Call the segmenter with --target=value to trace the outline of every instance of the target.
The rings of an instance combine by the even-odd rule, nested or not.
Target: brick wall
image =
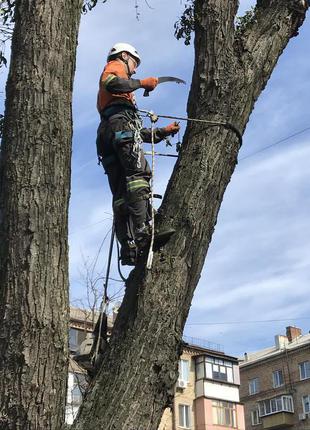
[[[310,345],[306,346],[301,346],[300,349],[281,351],[276,357],[262,360],[256,363],[246,365],[240,368],[241,383],[240,392],[241,402],[245,403],[245,415],[246,429],[250,430],[254,429],[259,430],[264,427],[261,425],[251,426],[251,410],[256,409],[258,401],[286,394],[292,395],[294,404],[294,424],[291,429],[310,429],[310,417],[305,421],[299,421],[299,413],[303,413],[302,404],[302,396],[310,393],[310,379],[300,381],[299,367],[299,363],[310,360]],[[272,372],[276,370],[282,370],[284,378],[284,385],[277,388],[273,388]],[[249,395],[249,380],[254,378],[259,378],[260,384],[260,389],[259,393],[253,395]]]
[[[195,362],[192,358],[193,354],[188,350],[185,349],[180,359],[185,360],[189,360],[190,362],[189,382],[186,388],[182,389],[176,388],[174,403],[175,414],[172,414],[170,409],[166,409],[164,413],[158,430],[178,430],[182,428],[179,425],[179,405],[181,404],[190,406],[191,417],[190,417],[191,429],[195,429],[194,401],[195,397]],[[176,421],[173,423],[173,419]]]

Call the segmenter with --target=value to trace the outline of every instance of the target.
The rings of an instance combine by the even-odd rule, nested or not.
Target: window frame
[[[272,380],[273,388],[278,388],[283,386],[284,384],[284,379],[283,370],[281,369],[279,369],[272,372]],[[282,377],[282,383],[280,380]],[[278,376],[281,375],[281,377]]]
[[[180,359],[178,368],[179,374],[178,380],[181,380],[188,384],[190,379],[190,360],[184,359]],[[184,366],[186,362],[187,370],[188,371],[184,372]],[[183,377],[186,376],[186,378]],[[185,373],[186,375],[183,374]]]
[[[249,391],[249,395],[254,395],[260,392],[260,382],[259,377],[257,377],[249,379],[248,387]],[[253,392],[251,388],[253,386],[255,388]],[[256,383],[253,381],[257,381]]]
[[[310,394],[306,395],[303,395],[302,398],[302,402],[303,412],[304,414],[308,414],[309,416],[310,412]],[[308,411],[305,410],[305,405],[306,401],[308,403]],[[306,399],[308,400],[305,401],[305,399]]]
[[[263,400],[259,402],[258,401],[259,412],[259,416],[262,417],[272,415],[277,413],[282,412],[294,413],[294,406],[293,399],[291,395],[281,395],[283,396],[279,396],[268,399]],[[281,404],[281,408],[278,408],[279,404]]]
[[[259,409],[257,408],[252,410],[251,411],[251,425],[254,426],[261,424],[260,416],[259,411]],[[254,422],[254,414],[256,414],[257,422]]]
[[[75,352],[77,351],[79,346],[78,337],[79,332],[78,329],[71,327],[69,329],[69,350],[73,352]],[[75,343],[71,342],[71,338],[73,338],[73,333],[75,338]]]
[[[68,372],[73,375],[73,384],[70,390],[70,394],[71,398],[70,405],[73,406],[79,406],[82,404],[84,395],[86,390],[86,385],[87,385],[86,381],[85,374],[72,372]]]
[[[223,426],[231,428],[238,428],[237,415],[237,410],[236,403],[227,401],[217,400],[212,400],[212,423],[218,426]],[[229,415],[229,423],[227,418]]]
[[[180,404],[178,405],[179,419],[179,426],[180,428],[189,429],[191,428],[191,422],[190,405],[186,404]],[[181,418],[182,416],[182,420],[184,425],[183,426],[181,422]],[[187,411],[187,418],[186,416],[186,412],[184,411]]]
[[[308,360],[305,361],[300,363],[299,364],[299,370],[300,380],[305,380],[310,378],[310,361]],[[304,372],[305,377],[302,377],[302,372]]]
[[[231,361],[206,355],[197,358],[195,364],[195,369],[196,381],[203,379],[206,379],[234,384],[234,371],[233,369],[234,363]],[[200,375],[198,378],[198,373]]]

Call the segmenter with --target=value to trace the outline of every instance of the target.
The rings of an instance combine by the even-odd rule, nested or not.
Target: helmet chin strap
[[[129,67],[128,60],[123,59],[125,58],[120,57],[120,58],[122,61],[122,62],[126,64],[127,69],[127,73],[129,77],[133,74],[131,73]]]
[[[127,60],[121,57],[120,59],[126,64],[127,68],[127,73],[130,78],[133,74],[135,74],[135,72],[131,72],[129,66],[129,60]]]

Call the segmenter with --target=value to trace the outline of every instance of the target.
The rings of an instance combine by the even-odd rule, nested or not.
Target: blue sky
[[[257,102],[246,131],[237,169],[227,189],[203,272],[195,294],[184,335],[206,339],[224,345],[225,353],[238,355],[272,345],[275,334],[284,333],[288,324],[300,326],[306,334],[310,328],[309,280],[310,276],[310,222],[309,218],[310,202],[309,186],[310,130],[265,151],[252,155],[265,147],[310,125],[308,102],[310,95],[310,65],[308,43],[310,36],[309,17],[297,38],[293,38],[280,60],[267,87]],[[111,197],[106,178],[101,167],[96,165],[95,136],[99,119],[95,106],[99,75],[104,66],[108,50],[115,42],[129,42],[136,46],[142,57],[142,63],[135,77],[174,75],[187,81],[186,87],[167,83],[157,87],[148,99],[142,97],[142,89],[136,92],[139,107],[153,110],[158,113],[185,116],[193,64],[193,46],[188,47],[173,37],[173,25],[182,12],[182,0],[149,0],[152,10],[140,0],[140,20],[136,21],[134,0],[119,0],[116,7],[112,0],[105,4],[99,4],[93,11],[82,17],[79,41],[76,76],[74,88],[74,134],[72,168],[72,185],[70,211],[70,266],[71,300],[76,304],[86,301],[85,275],[84,262],[90,265],[102,247],[93,276],[102,275],[105,271],[109,238],[103,242],[111,227]],[[174,163],[174,159],[156,158],[155,191],[163,194]],[[122,283],[111,281],[111,294],[115,301],[121,297]],[[240,13],[249,8],[253,1],[241,0]],[[174,153],[175,149],[159,144],[158,151]],[[111,277],[119,278],[114,262]],[[283,321],[248,323],[263,320],[287,320]]]

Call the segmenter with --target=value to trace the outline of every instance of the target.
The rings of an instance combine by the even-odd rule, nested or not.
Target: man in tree
[[[68,286],[67,230],[72,127],[71,108],[72,85],[81,2],[76,0],[34,2],[16,0],[15,26],[8,83],[0,169],[0,292],[0,430],[62,430],[66,392],[66,377]],[[161,207],[160,227],[172,226],[177,231],[160,253],[155,253],[152,269],[146,272],[143,259],[134,269],[126,283],[126,291],[101,368],[71,430],[89,430],[100,428],[107,430],[157,430],[165,406],[171,405],[175,385],[183,329],[212,235],[223,196],[235,167],[240,144],[234,133],[222,127],[207,128],[192,124],[188,128]],[[185,28],[185,36],[193,28],[195,32],[195,65],[187,109],[189,117],[213,120],[223,118],[244,130],[254,105],[291,37],[295,36],[305,17],[308,6],[305,0],[258,0],[254,13],[235,28],[239,0],[195,0]]]
[[[98,129],[97,146],[98,157],[105,170],[113,196],[113,209],[115,222],[116,234],[121,246],[121,261],[123,265],[135,265],[136,261],[137,249],[143,249],[149,241],[150,233],[151,206],[149,201],[151,170],[144,156],[141,146],[142,142],[152,142],[152,133],[150,129],[143,128],[141,119],[138,114],[133,91],[142,88],[148,91],[153,91],[158,83],[158,78],[152,77],[140,80],[131,78],[142,60],[134,47],[126,43],[118,43],[113,46],[108,55],[107,63],[100,77],[97,108],[101,118],[101,122]],[[157,143],[166,137],[179,131],[179,126],[176,122],[162,128],[155,128],[154,133],[154,142]],[[164,232],[160,232],[156,238],[162,237]]]

